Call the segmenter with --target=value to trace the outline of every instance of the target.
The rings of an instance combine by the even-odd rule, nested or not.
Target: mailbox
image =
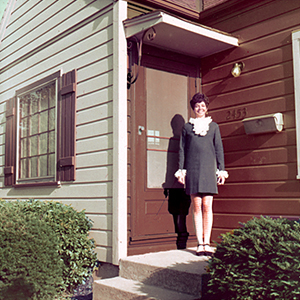
[[[282,113],[277,113],[273,114],[270,114],[261,116],[246,118],[242,120],[245,130],[246,134],[260,134],[265,133],[278,132],[282,131],[283,127],[283,117]]]

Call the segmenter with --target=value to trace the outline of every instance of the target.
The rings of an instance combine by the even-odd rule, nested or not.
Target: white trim
[[[127,43],[122,21],[127,18],[127,2],[123,0],[114,2],[113,13],[113,94],[113,212],[112,255],[112,260],[113,264],[119,264],[119,259],[127,256],[127,86],[126,82],[127,68]]]
[[[135,37],[140,40],[144,37],[143,42],[152,46],[157,47],[195,57],[201,58],[234,47],[239,46],[238,39],[229,34],[200,24],[191,22],[175,17],[164,12],[158,10],[150,13],[125,20],[124,23],[126,38]],[[147,35],[143,36],[149,29],[153,30]]]
[[[300,179],[300,30],[299,30],[292,33],[293,58],[293,62],[294,82],[294,88],[295,108],[295,112],[296,132],[296,140],[297,162],[297,179]]]
[[[10,17],[14,9],[14,8],[16,1],[17,0],[9,0],[7,4],[6,8],[4,12],[1,20],[0,21],[0,45],[5,33],[6,27],[7,27],[9,23]]]
[[[161,11],[155,11],[151,13],[146,14],[141,17],[137,18],[129,19],[124,22],[125,27],[126,39],[141,32],[148,28],[152,27],[157,24],[164,23],[175,27],[182,28],[189,32],[197,34],[203,36],[232,45],[233,46],[238,46],[238,39],[224,32],[199,24],[194,24],[175,17],[167,14]]]

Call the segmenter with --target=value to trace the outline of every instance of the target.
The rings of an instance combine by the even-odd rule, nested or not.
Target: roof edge
[[[16,0],[9,0],[8,2],[5,10],[0,23],[0,44],[1,44],[3,37],[4,39],[5,31],[9,23],[10,19],[10,17],[13,11],[15,6]]]
[[[138,16],[131,19],[127,19],[123,21],[123,26],[124,24],[126,38],[138,35],[151,27],[157,24],[164,22],[172,25],[178,27],[185,29],[188,31],[197,32],[203,35],[208,36],[212,33],[212,38],[224,40],[224,42],[229,44],[233,46],[239,46],[238,39],[230,34],[198,23],[192,22],[165,12],[161,10],[155,10],[153,12]]]

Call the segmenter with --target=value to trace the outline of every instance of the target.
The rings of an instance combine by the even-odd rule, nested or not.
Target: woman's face
[[[194,112],[196,116],[196,118],[204,118],[206,115],[207,109],[206,105],[204,101],[203,101],[199,103],[196,103],[194,108]]]

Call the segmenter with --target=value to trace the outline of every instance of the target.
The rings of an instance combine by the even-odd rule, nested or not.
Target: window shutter
[[[77,77],[76,70],[74,70],[62,75],[61,82],[60,96],[58,102],[58,144],[57,142],[58,150],[58,180],[63,181],[75,181],[75,173],[76,165],[75,167],[76,144],[76,107],[77,91],[76,93]]]
[[[17,98],[13,97],[6,102],[6,124],[5,147],[5,157],[4,178],[5,176],[4,182],[5,186],[10,186],[15,184],[15,180],[16,176],[15,172],[16,168],[16,99]]]

